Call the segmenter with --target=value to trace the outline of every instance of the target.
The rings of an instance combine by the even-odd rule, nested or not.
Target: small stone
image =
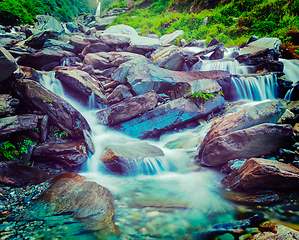
[[[146,215],[149,217],[154,217],[160,214],[159,213],[158,211],[151,211],[153,212],[148,212]]]

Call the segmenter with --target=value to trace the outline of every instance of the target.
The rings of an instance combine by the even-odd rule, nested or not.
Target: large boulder
[[[18,66],[15,60],[11,54],[4,48],[1,45],[0,48],[0,73],[1,71],[0,78],[0,83],[7,79],[12,73],[18,69]]]
[[[135,36],[131,38],[130,42],[130,46],[128,49],[130,52],[139,53],[141,54],[153,51],[157,49],[161,46],[161,43],[159,39],[148,38],[148,37]]]
[[[212,112],[215,112],[221,109],[224,105],[224,99],[218,94],[213,101],[209,101],[197,103],[184,98],[177,99],[167,103],[159,106],[152,110],[147,112],[140,116],[126,122],[115,125],[113,128],[135,138],[147,138],[152,136],[159,135],[168,130],[173,129],[184,124],[193,120],[205,117]]]
[[[90,41],[87,39],[79,35],[75,35],[70,38],[70,44],[72,44],[75,48],[76,51],[80,53],[86,46],[90,44]]]
[[[42,162],[52,161],[62,163],[69,167],[74,167],[80,165],[85,162],[87,161],[88,157],[87,149],[84,141],[77,142],[73,142],[69,141],[68,142],[56,143],[47,143],[41,144],[37,146],[33,149],[32,156],[32,157],[36,159],[37,161]]]
[[[245,158],[258,157],[262,155],[266,155],[275,152],[286,144],[293,134],[293,129],[291,125],[280,125],[267,123],[263,123],[252,127],[237,131],[224,135],[214,138],[206,145],[202,152],[202,157],[201,159],[204,164],[210,166],[220,166],[226,163],[230,160]]]
[[[129,142],[131,143],[119,144],[111,144],[106,147],[102,156],[101,159],[107,168],[113,172],[129,174],[130,173],[134,173],[138,168],[142,168],[146,167],[146,163],[145,159],[156,158],[164,156],[164,154],[161,149],[146,142]]]
[[[77,139],[84,139],[83,131],[85,130],[90,131],[90,127],[88,123],[81,113],[65,100],[56,94],[50,91],[37,82],[30,80],[25,79],[21,80],[17,80],[14,85],[14,93],[18,98],[22,100],[27,104],[42,112],[43,114],[48,115],[50,119],[53,123],[61,128],[69,134],[72,138]]]
[[[130,36],[129,36],[125,34],[119,34],[107,33],[103,33],[105,34],[101,34],[98,36],[100,41],[105,44],[111,47],[120,47],[118,48],[128,47],[130,44]]]
[[[7,94],[0,94],[0,117],[1,117],[13,114],[15,111],[19,104],[19,100]]]
[[[30,114],[27,114],[23,115],[18,115],[10,117],[0,118],[0,137],[11,134],[11,133],[24,131],[36,128],[38,123],[38,115]]]
[[[105,30],[107,26],[113,22],[117,17],[118,16],[110,16],[112,17],[98,18],[97,19],[97,20],[94,26],[97,30]]]
[[[51,39],[47,39],[44,43],[43,48],[57,46],[61,47],[63,50],[73,52],[73,53],[75,52],[75,48],[74,46],[70,44],[59,40]]]
[[[158,100],[158,95],[154,92],[149,92],[142,95],[130,98],[126,98],[125,100],[121,102],[108,107],[108,108],[101,110],[97,112],[97,119],[100,124],[110,125],[114,125],[118,123],[126,121],[154,108],[157,104]]]
[[[41,31],[45,30],[52,29],[56,32],[62,32],[64,29],[61,24],[60,22],[59,22],[53,17],[49,15],[37,15],[36,17],[37,21],[35,25],[35,29],[41,30]]]
[[[227,188],[234,190],[243,191],[254,189],[269,189],[278,190],[297,189],[299,185],[299,169],[291,165],[282,163],[277,161],[268,160],[259,158],[251,158],[246,161],[241,167],[234,170],[222,180],[222,184]]]
[[[52,29],[48,29],[46,30],[40,31],[31,36],[26,40],[24,44],[27,46],[29,46],[35,48],[42,48],[45,42],[49,39],[55,39],[57,40],[60,34],[56,32]]]
[[[129,90],[130,89],[126,86],[121,84],[122,85],[118,85],[107,98],[107,99],[109,102],[110,103],[116,103],[122,101],[123,99],[133,97],[133,96]],[[114,83],[116,82],[111,82]]]
[[[48,218],[51,216],[60,215],[69,215],[83,224],[87,230],[92,232],[101,239],[105,239],[109,235],[113,235],[118,232],[113,220],[114,211],[113,208],[113,200],[109,190],[94,182],[86,181],[85,178],[75,173],[64,173],[52,179],[50,188],[39,197],[30,207],[23,210],[16,218],[22,217],[23,220],[30,220]]]
[[[99,83],[97,83],[95,79],[94,79],[87,73],[83,71],[79,70],[57,70],[55,74],[55,77],[59,79],[62,83],[68,90],[69,92],[78,98],[79,97],[78,101],[81,97],[85,98],[83,101],[88,102],[89,98],[93,94],[96,102],[106,104],[107,100],[105,96],[100,87]]]
[[[121,34],[133,36],[138,36],[138,34],[136,30],[132,27],[128,26],[129,25],[119,24],[121,25],[117,25],[111,26],[102,33],[107,34]]]
[[[40,170],[34,168],[23,166],[18,165],[12,162],[6,162],[0,161],[0,183],[3,184],[18,187],[35,184],[39,184],[49,179],[50,177],[48,174]]]
[[[163,44],[170,43],[168,44],[172,43],[180,37],[184,35],[184,31],[182,30],[176,30],[175,32],[163,35],[160,39],[162,44]]]
[[[101,42],[96,43],[90,44],[85,47],[82,52],[83,55],[85,55],[89,53],[105,52],[109,52],[111,50],[109,46],[108,45]]]
[[[267,102],[261,103],[226,116],[222,118],[211,127],[204,140],[199,147],[199,151],[198,156],[200,160],[204,149],[209,143],[209,142],[218,137],[223,136],[232,132],[248,128],[259,124],[266,123],[276,123],[284,113],[286,108],[286,103],[282,100],[275,100]]]

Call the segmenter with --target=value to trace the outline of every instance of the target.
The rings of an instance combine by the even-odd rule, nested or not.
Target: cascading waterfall
[[[277,78],[276,74],[267,74],[261,76],[257,75],[247,76],[238,76],[232,77],[232,82],[234,85],[236,89],[239,96],[239,99],[243,99],[255,101],[262,101],[270,99],[275,99],[277,96],[278,89]]]
[[[233,59],[224,59],[222,60],[213,60],[209,61],[207,60],[203,61],[203,64],[200,70],[202,71],[219,70],[227,71],[231,73],[232,74],[248,74],[248,67],[240,64],[237,60]]]
[[[98,5],[98,6],[96,10],[95,16],[99,17],[101,13],[101,3],[99,0]]]

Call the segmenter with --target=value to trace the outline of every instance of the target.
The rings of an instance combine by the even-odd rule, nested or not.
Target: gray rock
[[[173,42],[180,37],[184,35],[184,31],[182,30],[176,30],[175,32],[161,36],[161,38],[160,39],[162,44],[168,43],[172,43]]]
[[[173,129],[187,122],[207,116],[210,112],[215,112],[223,107],[225,100],[219,95],[212,101],[208,101],[197,104],[184,98],[177,99],[167,103],[159,106],[152,110],[147,112],[140,116],[126,122],[117,125],[113,127],[114,129],[122,132],[130,136],[137,138],[147,138],[152,136],[159,135],[168,130]]]
[[[99,103],[106,104],[107,100],[101,89],[100,85],[89,74],[83,71],[77,70],[57,70],[55,74],[55,77],[59,79],[62,83],[68,90],[73,89],[74,93],[73,94],[79,99],[83,97],[84,96],[86,97],[85,101],[88,102],[89,97],[94,93],[95,101]]]
[[[74,22],[70,22],[66,24],[66,28],[72,33],[77,32],[79,31],[79,27],[76,21],[72,21]]]
[[[98,43],[90,44],[85,47],[82,52],[83,55],[85,55],[89,53],[106,52],[108,52],[112,49],[109,46],[101,42]]]
[[[112,105],[105,109],[101,110],[97,112],[97,119],[100,124],[109,125],[114,125],[126,121],[154,108],[157,104],[158,100],[158,95],[153,92],[149,92],[135,97],[127,98],[123,101],[119,103]]]
[[[122,47],[123,46],[129,46],[130,42],[130,36],[123,34],[122,34],[104,33],[99,36],[100,41],[107,45]]]
[[[160,47],[161,45],[161,43],[159,39],[148,38],[148,37],[135,36],[131,38],[130,42],[131,52],[139,52],[140,50],[143,51],[147,52],[149,51],[153,51]]]
[[[277,38],[270,38],[266,37],[268,38],[262,38],[249,43],[243,48],[241,48],[240,55],[247,55],[252,54],[257,52],[262,51],[266,49],[272,50],[276,53],[279,53],[279,51],[282,41]]]
[[[15,132],[19,132],[33,129],[37,127],[38,121],[38,116],[33,114],[26,114],[24,115],[20,115],[9,117],[0,118],[0,135],[1,137],[4,136],[11,134]]]
[[[62,41],[51,39],[47,39],[44,44],[43,46],[44,48],[48,47],[57,46],[61,47],[63,50],[73,52],[74,54],[75,50],[75,47],[73,45],[66,43]]]
[[[104,163],[107,168],[114,172],[123,173],[130,173],[134,172],[135,168],[144,164],[143,160],[146,159],[165,156],[161,149],[146,142],[141,142],[135,141],[130,143],[120,144],[111,144],[107,146],[101,159]]]
[[[47,40],[51,38],[54,39],[58,39],[60,33],[57,32],[52,29],[48,29],[39,32],[31,36],[25,41],[25,45],[35,48],[42,48],[43,46],[46,41]]]
[[[56,94],[48,90],[36,81],[24,79],[22,80],[16,80],[13,91],[16,96],[27,104],[42,112],[44,115],[48,115],[50,121],[61,128],[68,133],[71,138],[80,140],[84,138],[83,130],[91,131],[89,125],[85,118],[70,104],[65,100]]]
[[[59,22],[53,17],[49,15],[38,15],[36,16],[37,22],[35,25],[35,28],[42,31],[45,30],[52,29],[56,32],[61,32],[65,29],[62,26],[60,22]]]
[[[0,78],[0,83],[6,80],[12,73],[18,69],[18,66],[15,60],[11,54],[4,48],[0,46],[0,73],[1,71]]]
[[[72,36],[70,40],[70,44],[71,44],[75,47],[76,51],[80,53],[89,43],[90,45],[90,41],[87,39],[83,37],[78,35],[73,35],[75,36]]]
[[[98,18],[94,26],[97,30],[105,30],[107,26],[113,22],[117,17],[118,16],[110,16],[112,17]]]
[[[121,101],[126,98],[130,98],[134,96],[130,93],[130,92],[128,87],[124,85],[118,85],[113,91],[107,98],[107,99],[109,102],[110,103],[116,103]]]
[[[102,33],[107,34],[121,34],[133,36],[138,36],[138,35],[137,31],[133,28],[129,26],[122,24],[118,25],[111,26]]]
[[[14,99],[11,95],[5,94],[1,94],[0,97],[0,117],[6,116],[11,114],[14,113],[19,104],[19,100],[15,98]]]

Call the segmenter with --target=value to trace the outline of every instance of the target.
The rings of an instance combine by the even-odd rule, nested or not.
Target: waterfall
[[[278,89],[277,78],[276,74],[266,74],[268,75],[257,76],[259,75],[237,76],[232,77],[232,82],[234,85],[238,94],[240,100],[244,99],[248,100],[257,101],[262,101],[270,99],[275,99],[277,95]]]
[[[212,61],[207,60],[203,61],[203,64],[200,70],[201,71],[220,70],[227,71],[231,73],[232,74],[248,74],[248,66],[241,65],[237,60],[233,59],[224,59],[222,60],[210,60]]]
[[[96,10],[95,16],[98,17],[100,16],[101,12],[101,2],[98,2],[98,6]]]
[[[284,98],[286,100],[290,101],[291,99],[291,98],[294,88],[292,88],[288,90]]]

